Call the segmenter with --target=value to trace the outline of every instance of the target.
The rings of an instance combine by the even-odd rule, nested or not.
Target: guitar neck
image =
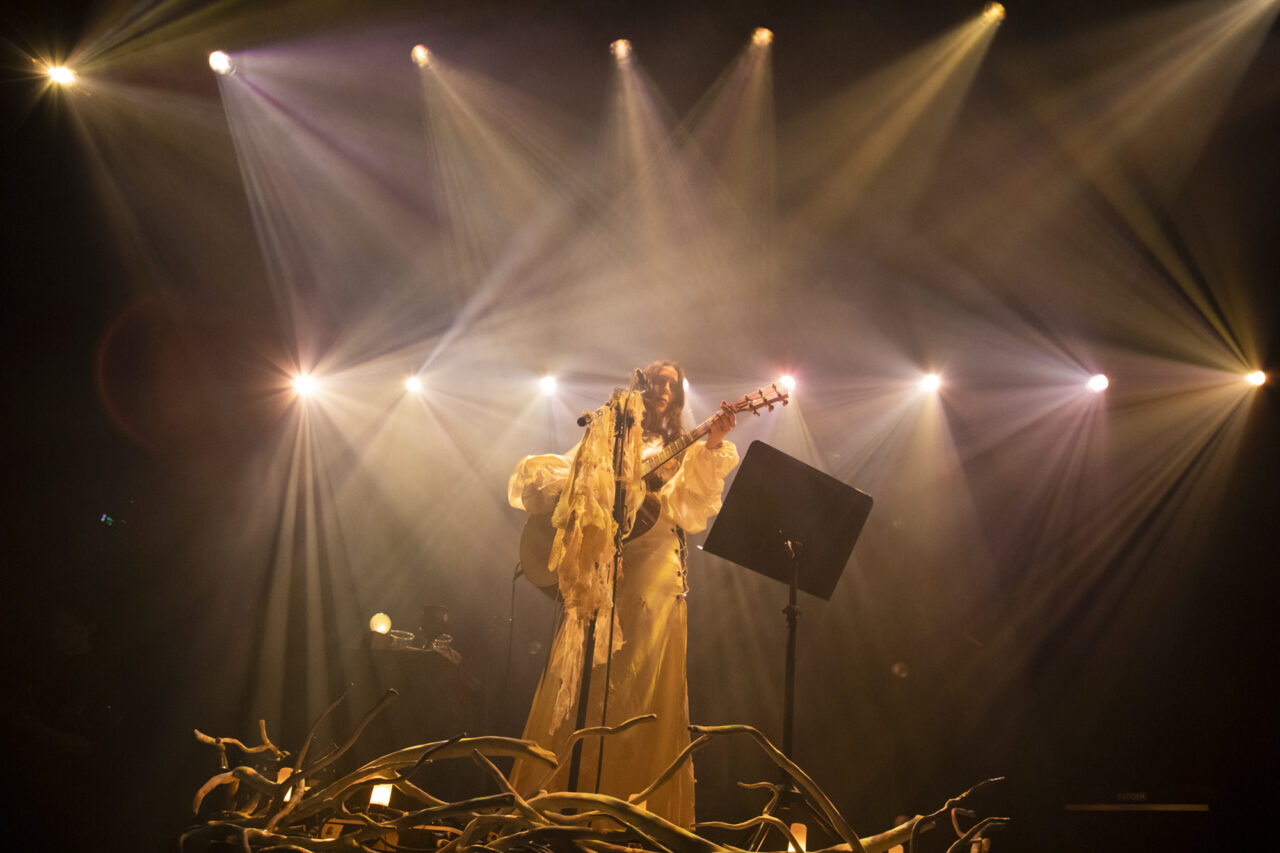
[[[710,426],[713,416],[671,443],[665,446],[657,453],[644,462],[642,466],[642,478],[647,476],[672,459],[684,452],[687,448],[710,432]]]
[[[699,425],[664,447],[642,464],[642,478],[647,476],[669,461],[685,451],[691,445],[709,434],[712,423],[719,414],[718,412]],[[737,413],[748,412],[758,415],[761,408],[773,409],[775,404],[787,405],[789,396],[785,390],[779,390],[776,383],[768,386],[768,390],[762,388],[743,396],[728,407]]]

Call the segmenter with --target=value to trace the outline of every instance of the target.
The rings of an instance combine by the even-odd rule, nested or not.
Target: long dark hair
[[[675,370],[678,378],[672,393],[671,400],[666,412],[657,423],[650,423],[646,417],[646,429],[661,435],[665,443],[669,443],[681,437],[684,433],[682,414],[685,404],[684,379],[685,375],[681,367],[673,361],[659,360],[651,363],[641,370],[647,385],[655,380],[660,371],[669,367]],[[646,391],[645,395],[647,404],[650,392]]]

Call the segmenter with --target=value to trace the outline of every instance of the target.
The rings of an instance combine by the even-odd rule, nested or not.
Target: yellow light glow
[[[783,375],[779,380],[783,387],[789,391],[793,391],[796,385],[796,381],[794,377],[788,374],[789,375]]]
[[[796,841],[799,845],[799,853],[805,853],[807,842],[807,828],[805,824],[797,822],[790,824],[789,828]],[[788,841],[788,849],[789,853],[796,853],[795,847]]]
[[[1094,393],[1098,393],[1109,387],[1109,380],[1107,376],[1103,374],[1097,374],[1090,377],[1086,384],[1087,388]]]
[[[414,63],[421,68],[428,67],[432,61],[432,52],[422,44],[418,44],[413,47],[411,51],[411,57]]]
[[[554,393],[557,385],[555,376],[550,375],[545,375],[539,380],[540,387],[543,393],[548,394]]]
[[[380,784],[375,786],[371,789],[370,796],[370,806],[374,805],[389,806],[390,799],[393,787],[391,784]]]
[[[983,13],[984,18],[991,22],[999,22],[1003,20],[1005,16],[1005,8],[1001,3],[995,2],[990,2],[985,7]]]
[[[772,31],[763,27],[759,27],[753,32],[752,41],[754,45],[763,47],[771,44],[773,37]]]
[[[416,376],[411,376],[406,379],[404,384],[406,389],[407,390],[414,393],[421,391],[422,387],[421,380]]]
[[[936,374],[929,374],[921,378],[919,385],[920,389],[927,392],[937,391],[940,387],[941,381],[940,377]]]
[[[208,59],[211,70],[220,75],[226,75],[232,73],[234,69],[234,64],[230,56],[221,50],[211,52]]]
[[[610,48],[615,58],[621,62],[627,61],[630,57],[631,53],[631,43],[626,39],[619,39],[611,43]]]
[[[292,382],[296,392],[301,396],[307,396],[318,390],[319,386],[318,380],[312,375],[303,373],[295,376]]]
[[[1259,370],[1250,373],[1245,376],[1245,380],[1249,383],[1255,386],[1262,386],[1266,381],[1267,377],[1265,372]]]
[[[376,633],[387,634],[390,630],[392,622],[389,616],[384,613],[380,612],[374,614],[371,618],[369,624],[370,630]]]
[[[46,72],[52,81],[60,85],[70,85],[74,83],[76,79],[76,75],[73,70],[65,66],[48,66]]]

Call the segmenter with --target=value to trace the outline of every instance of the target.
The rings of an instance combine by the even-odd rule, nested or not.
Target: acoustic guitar
[[[657,493],[667,478],[663,474],[663,467],[684,453],[692,444],[708,435],[714,415],[643,461],[641,477],[647,487],[643,505],[638,509],[626,542],[636,538],[651,530],[660,513],[660,503]],[[520,543],[520,562],[523,575],[532,583],[552,597],[556,594],[557,576],[548,566],[556,531],[551,522],[551,513],[529,515],[523,530]],[[789,403],[789,392],[773,384],[749,393],[730,404],[730,408],[737,413],[749,412],[758,416],[761,409],[771,410],[778,404],[785,406]]]

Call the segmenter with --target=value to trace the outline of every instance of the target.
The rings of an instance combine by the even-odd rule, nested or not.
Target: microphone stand
[[[628,417],[623,395],[616,393],[610,405],[614,408],[614,439],[613,454],[614,488],[613,519],[615,524],[614,551],[610,581],[610,621],[607,639],[608,646],[602,695],[601,726],[606,725],[616,613],[616,586],[621,563],[624,538],[623,528],[626,520],[625,491],[626,484],[622,477],[622,465],[626,436],[632,425]],[[588,622],[584,641],[582,675],[579,687],[575,732],[586,727],[587,705],[591,687],[591,672],[594,660],[596,627],[599,614],[597,609]],[[583,746],[583,739],[579,739],[573,746],[566,788],[571,792],[578,791],[578,786]],[[599,735],[594,791],[598,794],[602,775],[604,738]],[[585,413],[578,423],[591,419]],[[636,376],[643,379],[642,371],[636,370]]]

